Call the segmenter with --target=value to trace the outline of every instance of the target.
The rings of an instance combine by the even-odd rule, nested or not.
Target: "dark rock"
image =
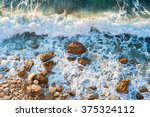
[[[150,37],[146,37],[148,38],[145,38],[145,42],[149,44],[150,44]]]
[[[95,27],[91,27],[90,32],[94,32],[99,33],[100,31]]]
[[[92,90],[97,90],[97,87],[95,86],[89,86],[88,88]]]
[[[82,43],[78,42],[73,42],[71,43],[66,47],[67,53],[74,54],[82,54],[86,52],[86,49]]]
[[[142,94],[138,93],[137,92],[136,97],[139,101],[140,100],[144,99],[144,96]]]
[[[109,34],[104,34],[104,38],[105,37],[109,39],[113,38],[113,36]]]
[[[33,49],[37,49],[39,46],[34,44],[32,46]]]
[[[141,88],[139,88],[138,91],[142,93],[144,92],[148,92],[148,89],[145,87]]]

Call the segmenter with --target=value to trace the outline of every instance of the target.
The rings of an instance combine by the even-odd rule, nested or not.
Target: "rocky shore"
[[[52,71],[58,63],[57,59],[57,55],[55,55],[55,52],[49,51],[46,52],[39,54],[37,54],[36,57],[27,60],[21,61],[21,63],[19,67],[15,68],[15,72],[12,73],[8,75],[4,79],[4,74],[8,74],[6,73],[9,72],[9,68],[4,68],[0,69],[2,74],[0,74],[0,80],[5,79],[0,85],[0,100],[66,100],[71,99],[76,96],[77,91],[71,87],[72,80],[68,79],[67,75],[62,76],[67,83],[67,89],[62,85],[57,85],[57,82],[52,83],[54,84],[49,85],[49,80],[52,80],[47,77],[54,75],[52,74],[56,74]],[[85,55],[89,53],[88,47],[87,49],[84,43],[77,41],[74,41],[67,43],[67,45],[64,45],[64,50],[67,54],[67,61],[71,64],[77,63],[77,69],[82,72],[82,71],[86,70],[87,67],[94,62],[92,59]],[[86,87],[86,93],[88,93],[88,95],[79,99],[84,100],[96,100],[100,97],[103,99],[114,100],[118,100],[121,98],[120,97],[113,95],[108,91],[108,92],[104,91],[98,92],[99,87],[94,85],[88,84]],[[129,92],[130,80],[129,78],[125,78],[116,82],[117,84],[114,91],[121,95],[124,94],[128,94]],[[149,92],[149,89],[146,87],[150,84],[149,81],[148,81],[146,86],[145,87],[140,87],[138,88],[136,93],[135,94],[135,98],[138,99],[144,99],[144,97],[143,93]],[[136,65],[137,63],[131,60],[128,60],[128,58],[120,56],[117,60],[118,64],[121,66],[129,64],[130,65]],[[30,33],[28,32],[23,34],[26,36],[30,38],[39,38],[40,36],[34,34],[36,33]],[[42,69],[32,70],[32,73],[31,70],[37,63],[36,59],[37,61],[38,59],[39,68],[43,68]],[[31,47],[34,51],[35,50],[40,46],[36,44],[32,44]],[[99,32],[96,28],[92,27],[90,31],[92,32],[99,33]],[[104,37],[109,39],[113,38],[111,35],[105,34]],[[106,89],[108,89],[112,87],[107,85],[102,86]],[[14,59],[14,61],[19,61],[20,59],[21,58],[17,57],[12,59]],[[124,39],[128,39],[130,35],[123,35],[127,37]],[[135,45],[136,48],[140,48],[140,43],[139,45]],[[72,76],[73,79],[73,77],[77,79],[79,77],[77,76]],[[111,78],[110,80],[108,77],[107,82],[111,82]],[[116,35],[116,37],[121,37],[121,35]],[[2,60],[1,59],[0,64],[2,64]],[[145,40],[149,43],[148,39]],[[76,74],[80,76],[82,74]],[[45,36],[47,35],[42,35]],[[71,68],[70,71],[71,73]]]

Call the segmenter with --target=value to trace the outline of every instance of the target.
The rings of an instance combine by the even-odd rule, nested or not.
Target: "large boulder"
[[[66,46],[67,53],[74,54],[82,54],[86,52],[86,49],[82,43],[78,42],[74,41],[76,42],[73,42],[68,45],[67,44],[67,48]]]

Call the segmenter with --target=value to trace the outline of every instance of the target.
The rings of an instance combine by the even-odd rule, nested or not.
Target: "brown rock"
[[[18,71],[17,74],[18,77],[23,78],[27,78],[28,77],[28,73],[25,71]]]
[[[35,73],[32,73],[28,75],[28,82],[32,83],[34,78],[36,75]]]
[[[119,93],[128,93],[128,88],[129,80],[127,79],[122,80],[118,85],[117,84],[116,91]]]
[[[148,92],[148,89],[145,87],[137,89],[139,90],[139,92],[143,93],[144,92]]]
[[[0,75],[0,80],[4,79],[3,78],[3,75],[1,73]]]
[[[4,96],[5,95],[4,92],[0,92],[0,98]]]
[[[41,86],[33,84],[29,86],[26,88],[30,91],[31,90],[33,92],[38,92],[42,89]]]
[[[98,94],[93,94],[89,96],[88,100],[92,100],[97,99],[99,98]]]
[[[128,61],[128,59],[126,58],[120,58],[119,61],[121,64],[126,64]]]
[[[54,53],[52,52],[49,52],[39,55],[40,60],[44,62],[54,57]]]
[[[101,93],[100,96],[104,97],[105,95],[105,93]]]
[[[73,42],[71,43],[66,47],[67,53],[76,54],[82,54],[86,52],[86,48],[84,47],[82,43],[78,42]]]
[[[54,62],[49,60],[49,61],[44,62],[43,65],[49,73],[50,72],[51,72],[52,69],[55,64]]]
[[[34,80],[38,80],[39,82],[39,84],[43,84],[47,85],[48,83],[48,78],[44,75],[46,74],[40,73],[38,74],[36,74],[35,78],[34,76]]]
[[[39,46],[34,44],[32,46],[33,49],[37,49]]]
[[[51,94],[55,92],[56,91],[56,87],[49,86],[49,91]]]
[[[38,86],[39,82],[38,80],[34,80],[33,82],[36,86],[37,84]]]
[[[66,92],[71,96],[75,96],[76,94],[76,92],[74,91],[69,90],[69,91]]]
[[[95,86],[89,86],[88,88],[92,89],[93,90],[97,90],[97,87]]]
[[[26,60],[24,63],[24,68],[28,71],[32,70],[31,69],[34,64],[33,60]]]
[[[57,86],[56,91],[58,91],[59,93],[62,92],[63,88],[58,87]]]
[[[142,94],[138,93],[137,92],[136,97],[139,101],[140,100],[144,99],[144,96]]]
[[[89,63],[90,65],[91,60],[87,58],[80,58],[79,60],[78,58],[78,63],[84,66],[88,65]]]

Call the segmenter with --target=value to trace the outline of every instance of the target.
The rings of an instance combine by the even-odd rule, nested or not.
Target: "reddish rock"
[[[90,64],[91,60],[87,58],[79,58],[78,61],[78,63],[84,66],[85,66],[89,64]]]
[[[139,90],[139,92],[143,93],[144,92],[148,92],[148,89],[145,87],[137,89]]]
[[[86,49],[82,43],[78,42],[73,42],[71,43],[66,47],[67,53],[74,54],[82,54],[86,52]]]
[[[44,62],[43,65],[46,69],[48,71],[46,72],[51,72],[52,69],[55,64],[54,62],[49,60],[49,61]]]
[[[54,57],[54,53],[52,52],[49,52],[39,55],[40,60],[44,62]]]
[[[59,93],[62,92],[63,88],[58,87],[57,86],[56,91],[58,91]]]
[[[41,86],[33,84],[29,86],[28,85],[27,90],[31,91],[30,90],[33,92],[38,92],[42,89]]]
[[[128,88],[129,80],[127,79],[122,80],[120,83],[119,82],[116,88],[116,91],[119,93],[128,93]]]
[[[120,58],[119,61],[121,64],[126,64],[128,61],[128,59],[126,58]]]

